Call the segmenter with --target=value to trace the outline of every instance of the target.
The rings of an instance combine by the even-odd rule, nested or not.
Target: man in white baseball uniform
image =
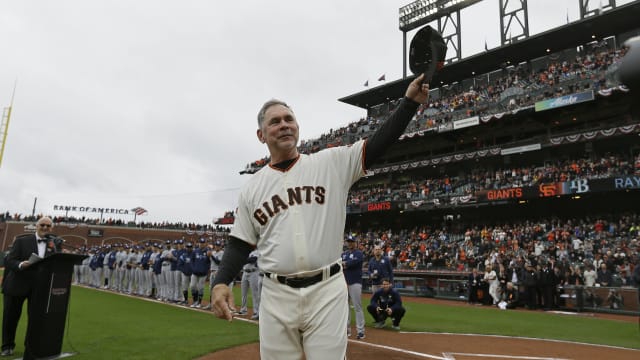
[[[218,274],[214,280],[213,309],[217,316],[232,321],[233,304],[228,284],[246,262],[249,253],[255,248],[260,252],[258,266],[264,274],[259,315],[260,353],[263,360],[299,360],[304,353],[306,360],[345,359],[347,340],[345,328],[348,318],[347,288],[341,266],[342,240],[346,216],[346,203],[349,189],[402,133],[415,114],[419,105],[428,100],[428,84],[422,84],[423,74],[409,84],[404,97],[395,110],[369,139],[359,141],[349,146],[333,147],[310,155],[300,154],[297,149],[299,129],[295,115],[287,104],[278,100],[267,101],[259,111],[257,137],[263,143],[267,144],[271,158],[269,164],[253,175],[240,193],[235,225],[232,230]]]

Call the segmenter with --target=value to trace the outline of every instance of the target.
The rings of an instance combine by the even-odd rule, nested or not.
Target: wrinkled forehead
[[[270,119],[275,118],[289,116],[293,117],[295,120],[295,116],[292,110],[288,107],[284,105],[280,104],[275,104],[270,106],[266,109],[264,119],[265,121],[269,121]]]

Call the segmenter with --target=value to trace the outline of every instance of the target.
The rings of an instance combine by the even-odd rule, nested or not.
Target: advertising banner
[[[535,103],[535,110],[536,112],[558,108],[572,105],[580,103],[594,100],[594,91],[589,91],[567,95],[551,99],[540,101]]]

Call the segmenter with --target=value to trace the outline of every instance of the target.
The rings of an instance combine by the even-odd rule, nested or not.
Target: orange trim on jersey
[[[300,158],[300,156],[302,155],[298,154],[294,161],[285,169],[281,169],[277,167],[275,167],[270,163],[269,162],[269,167],[274,170],[282,172],[286,172],[290,170],[297,162]]]

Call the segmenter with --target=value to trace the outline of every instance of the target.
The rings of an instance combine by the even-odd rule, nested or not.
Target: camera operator
[[[368,312],[373,316],[376,328],[383,328],[388,317],[393,319],[392,328],[395,330],[400,330],[399,324],[404,315],[406,310],[402,305],[402,301],[399,293],[393,288],[389,278],[382,278],[382,287],[374,293],[367,308]]]

